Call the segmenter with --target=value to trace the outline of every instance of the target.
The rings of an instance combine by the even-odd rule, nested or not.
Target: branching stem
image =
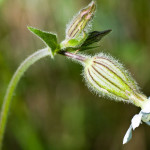
[[[8,116],[10,106],[12,97],[18,83],[26,70],[33,64],[37,61],[44,57],[49,56],[51,56],[51,51],[48,47],[44,49],[42,49],[36,52],[31,55],[26,59],[23,61],[14,74],[10,82],[5,95],[2,106],[0,120],[0,150],[2,147],[2,143],[5,130]],[[77,55],[74,53],[69,52],[60,50],[58,53],[62,55],[78,61],[80,62],[84,62],[86,59],[87,58],[81,55]]]

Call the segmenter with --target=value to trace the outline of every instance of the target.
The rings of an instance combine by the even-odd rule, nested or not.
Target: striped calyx
[[[66,39],[61,43],[61,47],[62,49],[68,47],[75,47],[81,45],[86,39],[88,35],[87,31],[88,29],[89,23],[92,19],[94,15],[96,8],[96,6],[95,1],[92,1],[87,7],[82,9],[73,19],[69,24],[67,27],[66,32]]]
[[[67,38],[74,38],[78,36],[83,30],[87,25],[89,21],[93,18],[95,12],[96,6],[94,1],[92,1],[88,6],[80,11],[77,15],[71,22],[66,31],[66,34]]]
[[[145,96],[140,92],[138,87],[136,83],[129,73],[128,73],[120,63],[113,58],[102,53],[99,54],[88,59],[85,63],[84,74],[88,87],[97,93],[101,96],[107,96],[116,100],[120,101],[124,101],[126,102],[135,104],[137,106],[142,107],[143,103],[148,100],[147,99],[146,96]]]

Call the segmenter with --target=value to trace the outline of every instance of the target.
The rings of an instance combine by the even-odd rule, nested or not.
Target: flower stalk
[[[73,60],[77,61],[81,63],[83,63],[87,60],[86,56],[82,55],[77,55],[77,54],[66,51],[61,50],[61,51],[58,52],[58,54],[60,54],[72,59]]]
[[[10,82],[6,92],[6,95],[5,95],[2,107],[0,119],[0,150],[2,147],[2,143],[5,130],[6,126],[7,118],[8,118],[8,114],[10,107],[11,102],[13,94],[16,88],[18,83],[26,70],[33,64],[39,60],[47,56],[51,56],[51,52],[49,48],[48,47],[44,49],[42,49],[36,52],[23,61],[14,74]]]

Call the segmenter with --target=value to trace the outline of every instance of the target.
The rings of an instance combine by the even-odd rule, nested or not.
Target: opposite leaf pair
[[[91,24],[90,23],[93,18],[95,13],[96,5],[94,1],[92,1],[88,6],[80,11],[74,18],[69,25],[66,30],[66,37],[64,41],[62,41],[59,45],[57,38],[56,34],[55,34],[48,32],[43,31],[36,28],[30,27],[28,27],[29,30],[36,35],[51,49],[52,53],[53,56],[63,50],[63,51],[67,51],[74,52],[77,50],[84,51],[82,50],[87,50],[98,47],[99,46],[94,46],[90,47],[90,45],[100,41],[104,36],[108,34],[111,30],[100,31],[96,31],[90,32],[89,26],[91,26]]]

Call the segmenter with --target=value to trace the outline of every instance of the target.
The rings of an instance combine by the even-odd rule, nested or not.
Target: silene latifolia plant
[[[60,43],[58,43],[56,35],[52,33],[39,30],[38,28],[28,27],[28,29],[42,40],[45,44],[46,48],[39,50],[33,54],[23,61],[14,74],[10,82],[7,90],[4,99],[1,111],[0,124],[0,146],[2,146],[2,142],[6,125],[9,110],[12,97],[18,83],[20,79],[26,70],[33,64],[37,61],[49,55],[52,59],[57,54],[65,56],[79,63],[83,66],[83,74],[86,84],[91,90],[95,92],[100,96],[105,96],[117,101],[121,101],[133,104],[138,107],[141,107],[141,111],[132,118],[130,126],[125,135],[123,140],[123,144],[127,143],[131,139],[132,135],[132,130],[136,129],[143,121],[150,126],[150,99],[141,93],[135,81],[131,76],[129,72],[116,60],[112,57],[103,53],[100,53],[93,56],[86,55],[81,52],[98,47],[98,45],[93,45],[100,41],[103,37],[112,30],[98,31],[90,31],[91,27],[91,23],[95,13],[96,7],[95,1],[92,1],[88,6],[84,8],[75,16],[67,27],[65,40]]]

